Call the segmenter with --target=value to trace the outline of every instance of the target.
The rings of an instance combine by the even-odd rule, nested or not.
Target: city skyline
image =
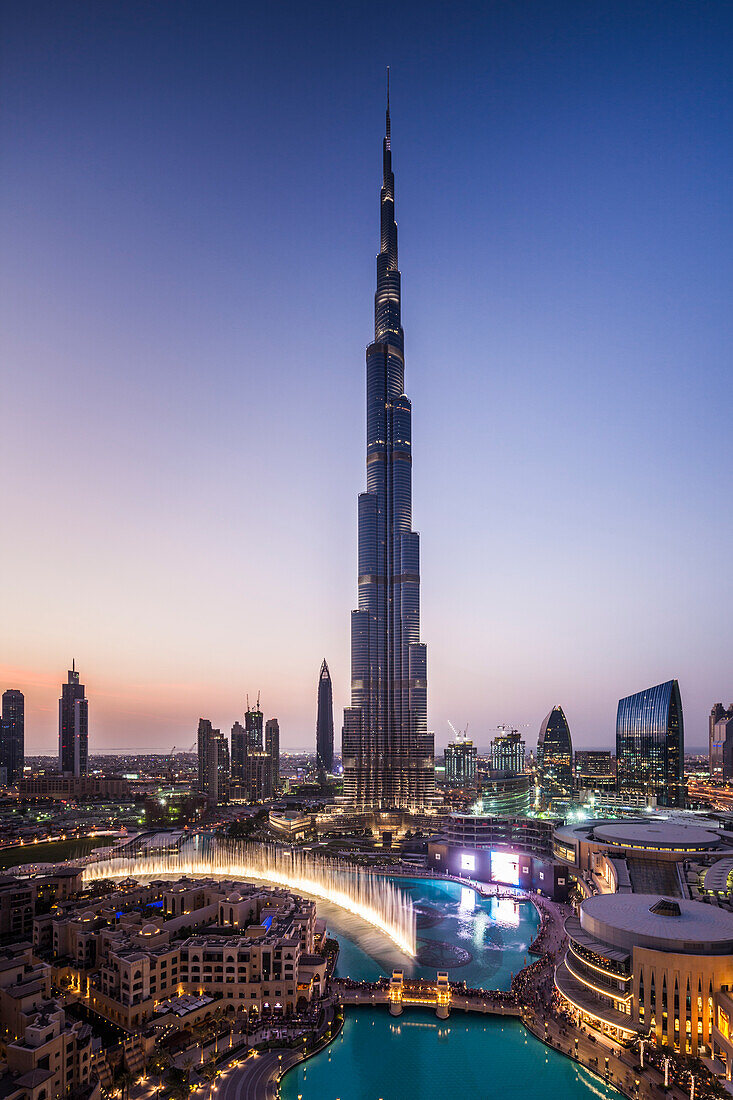
[[[305,38],[297,11],[282,40],[273,16],[259,12],[247,28],[232,9],[232,34],[187,10],[170,33],[168,4],[140,23],[137,10],[66,25],[50,5],[41,25],[20,10],[9,14],[3,135],[9,169],[1,185],[5,255],[0,274],[9,417],[0,442],[16,536],[2,547],[8,586],[0,648],[0,687],[25,693],[25,753],[56,753],[59,685],[76,653],[90,703],[89,751],[188,747],[202,713],[225,731],[240,714],[246,684],[260,684],[268,712],[279,715],[283,749],[312,745],[313,670],[328,652],[339,746],[341,713],[349,701],[349,638],[343,610],[352,604],[356,532],[352,502],[362,483],[363,342],[372,287],[374,150],[382,120],[382,62],[392,62],[406,276],[411,396],[419,407],[414,527],[424,535],[422,633],[430,642],[429,727],[442,749],[452,721],[485,747],[499,723],[516,725],[532,749],[543,715],[560,698],[577,747],[612,748],[617,701],[656,683],[679,680],[688,746],[703,748],[712,703],[731,701],[729,601],[730,471],[714,438],[715,412],[730,405],[728,289],[730,280],[728,21],[706,12],[671,11],[662,31],[647,9],[599,17],[563,11],[461,13],[440,47],[410,22],[409,5],[393,16],[400,57],[384,57],[378,12],[341,21],[335,8],[316,17]],[[247,33],[259,41],[245,72],[237,62]],[[428,40],[437,64],[424,65]]]

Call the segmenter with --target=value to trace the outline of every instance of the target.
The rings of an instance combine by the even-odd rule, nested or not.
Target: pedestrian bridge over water
[[[446,1019],[452,1009],[485,1014],[520,1017],[521,1007],[516,996],[512,991],[472,990],[461,984],[449,982],[447,971],[438,971],[435,980],[405,978],[402,970],[394,970],[391,979],[382,978],[377,982],[359,982],[348,979],[332,979],[332,989],[337,998],[345,1005],[363,1006],[388,1004],[391,1015],[400,1015],[405,1007],[433,1007],[439,1018]]]

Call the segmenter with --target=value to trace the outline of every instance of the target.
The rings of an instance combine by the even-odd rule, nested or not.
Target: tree
[[[125,1097],[129,1097],[130,1086],[134,1083],[135,1077],[129,1069],[123,1068],[118,1079],[120,1084],[120,1088],[122,1100],[125,1100]]]
[[[187,1100],[191,1091],[190,1076],[191,1060],[187,1059],[180,1068],[174,1064],[171,1068],[169,1074],[169,1084],[170,1094],[177,1100]]]
[[[218,1055],[218,1043],[221,1024],[224,1014],[224,1009],[220,1006],[214,1010],[214,1020],[213,1024],[214,1028],[215,1044],[215,1055]]]
[[[171,1066],[172,1060],[169,1052],[157,1046],[153,1055],[149,1061],[147,1067],[149,1072],[158,1077],[158,1084],[159,1094],[162,1089],[163,1072]]]
[[[209,1096],[211,1096],[212,1087],[215,1080],[219,1075],[219,1071],[213,1059],[201,1067],[198,1072],[199,1077],[209,1083]]]

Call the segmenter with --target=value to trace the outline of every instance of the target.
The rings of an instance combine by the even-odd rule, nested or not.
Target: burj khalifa
[[[383,178],[380,202],[381,246],[377,259],[374,342],[366,349],[366,490],[358,498],[358,609],[351,613],[351,706],[345,709],[342,742],[345,803],[361,810],[421,810],[433,803],[435,792],[433,735],[427,731],[427,651],[420,639],[420,595],[419,534],[412,530],[412,478],[411,403],[404,391],[404,337],[401,322],[401,277],[399,272],[388,94],[383,152]]]

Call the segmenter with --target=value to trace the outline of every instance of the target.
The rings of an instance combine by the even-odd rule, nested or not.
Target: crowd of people
[[[528,949],[529,953],[533,955],[543,955],[549,946],[549,941],[554,933],[554,924],[546,909],[540,909],[540,927],[537,934]]]

